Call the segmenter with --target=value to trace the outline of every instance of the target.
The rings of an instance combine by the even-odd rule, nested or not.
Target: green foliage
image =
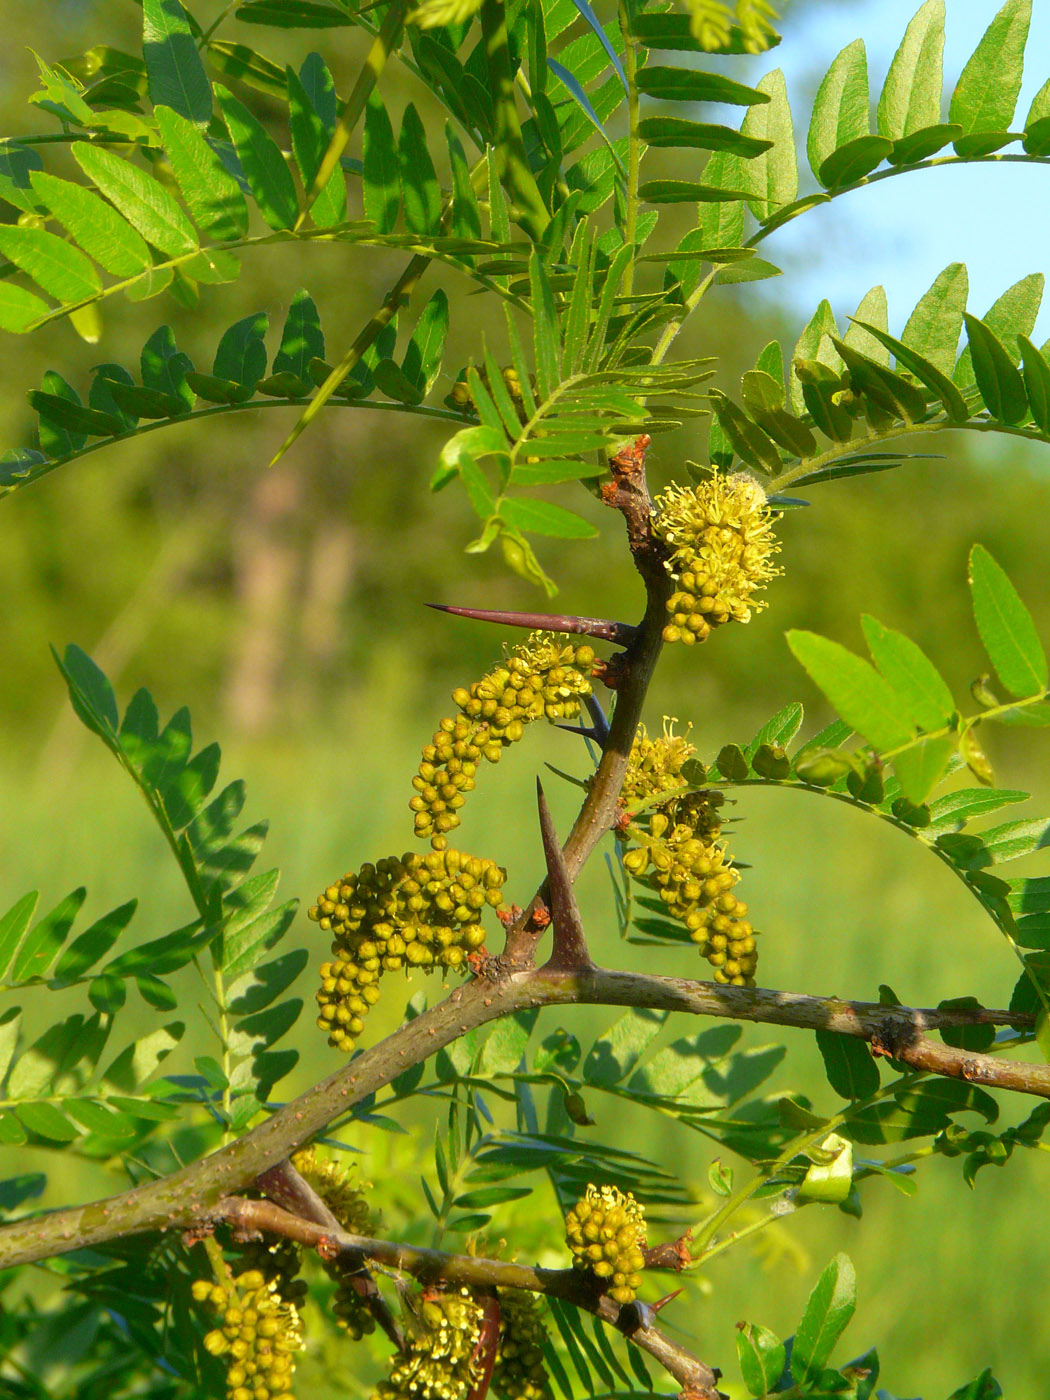
[[[1031,0],[1007,0],[965,65],[942,119],[944,0],[925,0],[898,47],[875,106],[862,39],[835,57],[802,120],[777,69],[746,83],[695,55],[756,53],[776,42],[771,5],[690,0],[687,14],[626,3],[614,17],[581,0],[355,8],[342,0],[245,0],[204,23],[178,0],[143,0],[140,54],[105,46],[40,68],[30,105],[53,124],[0,142],[0,331],[26,336],[65,318],[91,346],[135,303],[168,294],[183,311],[214,298],[277,245],[294,248],[304,268],[326,248],[360,270],[362,255],[409,258],[373,316],[331,362],[316,297],[305,287],[288,297],[279,342],[264,309],[240,316],[217,336],[210,370],[197,369],[166,323],[151,331],[132,369],[107,358],[81,390],[54,368],[28,394],[36,436],[0,457],[1,496],[87,454],[173,424],[273,406],[297,410],[279,457],[330,404],[446,422],[430,487],[461,486],[480,529],[466,551],[500,550],[514,574],[554,593],[530,537],[565,543],[600,533],[563,495],[622,505],[652,614],[665,611],[663,537],[646,513],[641,441],[709,416],[708,467],[686,464],[693,482],[738,465],[756,476],[756,509],[799,504],[785,490],[887,470],[909,460],[891,441],[958,428],[1050,442],[1050,348],[1032,343],[1043,275],[1018,281],[979,319],[967,309],[967,269],[950,264],[893,336],[884,289],[873,287],[842,331],[822,301],[786,361],[779,341],[768,343],[733,393],[710,387],[711,357],[673,358],[682,326],[719,289],[780,274],[756,249],[783,224],[851,190],[934,162],[1050,158],[1050,82],[1015,131]],[[653,826],[687,792],[763,786],[823,796],[875,816],[935,854],[991,918],[1022,968],[1009,1013],[987,1014],[972,994],[940,1002],[941,1047],[966,1053],[962,1078],[914,1067],[906,1043],[836,1019],[841,1003],[810,997],[828,1103],[773,1084],[787,1048],[747,1041],[733,1018],[787,1020],[792,998],[731,986],[720,1024],[670,1038],[670,998],[712,994],[699,983],[655,983],[589,1041],[537,1020],[547,987],[533,1005],[391,1065],[355,1100],[348,1077],[322,1127],[331,1146],[387,1152],[381,1234],[484,1258],[550,1250],[549,1224],[595,1184],[634,1193],[679,1266],[694,1270],[809,1206],[859,1216],[876,1182],[911,1196],[922,1161],[958,1158],[964,1183],[1042,1143],[1050,1109],[1003,1124],[995,1070],[1019,1048],[1046,1050],[1050,1001],[1050,876],[1003,877],[1000,867],[1050,846],[1048,819],[984,823],[1028,794],[998,786],[982,741],[989,727],[1050,724],[1049,665],[1032,616],[990,551],[975,544],[968,569],[973,615],[990,667],[959,705],[938,664],[906,634],[865,615],[866,657],[801,626],[787,642],[837,718],[795,750],[803,706],[786,704],[747,743],[725,740],[711,763],[682,766],[683,787],[630,811]],[[297,901],[275,904],[278,871],[254,872],[267,823],[240,828],[244,784],[219,785],[219,746],[195,748],[187,709],[164,722],[145,688],[122,708],[104,671],[75,645],[56,658],[75,713],[135,784],[184,885],[189,907],[156,926],[132,898],[82,926],[83,887],[38,916],[34,891],[0,921],[0,1143],[7,1146],[158,1178],[285,1118],[273,1095],[304,1071],[294,1039],[309,951],[289,944]],[[19,1396],[217,1393],[221,1348],[195,1311],[204,1256],[222,1279],[222,1240],[201,1249],[151,1234],[163,1214],[48,1268],[62,1289],[38,1342],[33,1290],[0,1309],[0,1383]],[[872,1397],[881,1367],[874,1349],[846,1365],[832,1361],[859,1299],[852,1263],[838,1253],[818,1277],[789,1340],[744,1320],[735,1345],[749,1395]],[[653,1394],[642,1350],[650,1316],[607,1330],[590,1299],[563,1286],[543,1356],[563,1398]],[[656,643],[603,670],[631,714],[597,777],[567,775],[588,796],[563,860],[622,821],[602,784],[631,735]],[[694,941],[660,898],[633,899],[623,866],[609,861],[624,945],[683,953]],[[442,394],[449,338],[482,323],[460,297],[417,287],[435,263],[504,312],[499,338],[486,321],[450,393]],[[553,977],[565,979],[571,881],[552,855]],[[649,1115],[711,1161],[639,1148],[628,1128]],[[345,1373],[347,1341],[323,1306],[310,1345],[332,1374]],[[0,1182],[3,1213],[32,1210],[46,1184],[36,1167]],[[359,28],[368,53],[348,95],[337,92],[341,32]],[[37,1364],[61,1328],[69,1361],[53,1386]],[[418,85],[413,100],[395,107],[386,72],[400,63]],[[289,65],[287,38],[321,36],[327,49]],[[508,981],[507,967],[480,959],[470,988]],[[330,1305],[334,1280],[308,1262],[309,1292]],[[952,1398],[1001,1393],[987,1370]],[[217,36],[240,23],[274,53]],[[434,1136],[422,1162],[405,1124]],[[795,133],[805,130],[808,172],[799,172]],[[402,1045],[426,1003],[410,1001]],[[208,1234],[210,1198],[192,1223]],[[595,636],[624,634],[584,618]],[[587,742],[605,742],[598,712]],[[404,1327],[423,1326],[405,1300]]]

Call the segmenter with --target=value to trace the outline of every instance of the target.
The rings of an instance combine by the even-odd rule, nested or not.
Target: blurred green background
[[[426,485],[443,433],[412,419],[341,408],[327,412],[273,471],[264,466],[293,421],[288,409],[166,429],[85,459],[0,503],[0,595],[4,600],[0,673],[0,908],[35,887],[48,907],[79,883],[90,889],[85,918],[138,895],[138,937],[158,937],[191,917],[177,874],[135,791],[71,715],[47,646],[78,642],[106,668],[123,700],[146,684],[164,711],[189,703],[198,740],[223,743],[225,778],[248,778],[251,818],[271,817],[265,863],[283,868],[282,893],[310,900],[335,873],[409,844],[409,777],[453,687],[481,674],[504,640],[499,632],[428,612],[428,600],[531,609],[543,602],[489,556],[463,555],[474,522],[455,490],[432,498]],[[727,740],[744,742],[784,702],[803,699],[811,734],[828,716],[782,640],[786,628],[806,626],[859,648],[861,610],[910,633],[936,660],[960,697],[985,664],[969,612],[964,576],[969,545],[979,539],[998,557],[1050,634],[1046,563],[1050,489],[1044,449],[957,433],[936,445],[946,456],[877,477],[819,487],[782,521],[784,577],[771,589],[768,610],[697,651],[669,648],[649,704],[650,729],[675,714],[708,759]],[[915,1201],[878,1184],[866,1187],[864,1220],[813,1208],[784,1223],[803,1251],[772,1260],[734,1251],[710,1268],[711,1292],[679,1300],[666,1316],[701,1338],[701,1353],[734,1375],[732,1326],[744,1317],[789,1332],[818,1270],[838,1248],[851,1253],[861,1282],[859,1312],[842,1346],[854,1353],[877,1341],[889,1386],[936,1399],[991,1363],[1008,1396],[1037,1396],[1050,1359],[1036,1252],[1045,1218],[1046,1166],[1038,1153],[1018,1153],[1002,1172],[986,1169],[971,1192],[953,1161],[925,1166]],[[910,1005],[973,992],[988,1005],[1008,1000],[1016,968],[994,929],[945,868],[899,834],[809,794],[752,792],[737,803],[734,844],[762,942],[762,985],[870,999],[885,981]],[[131,360],[161,319],[205,366],[225,325],[260,307],[278,328],[293,290],[306,285],[317,300],[335,359],[400,270],[398,254],[347,249],[260,251],[232,287],[206,288],[199,308],[108,303],[101,345],[85,347],[65,325],[29,341],[6,340],[0,447],[25,445],[31,426],[23,395],[52,366],[79,386],[99,359]],[[718,382],[729,390],[772,336],[790,349],[820,294],[822,266],[844,315],[876,279],[890,291],[892,330],[952,251],[953,232],[920,211],[903,252],[866,274],[866,212],[879,201],[875,191],[808,243],[784,241],[786,276],[754,295],[725,288],[697,318],[680,352],[719,356]],[[31,48],[52,59],[102,41],[133,48],[140,17],[135,5],[6,2],[8,47],[0,83],[5,133],[47,128],[23,100],[35,85]],[[464,820],[462,839],[511,867],[510,894],[524,902],[540,870],[531,787],[540,761],[584,771],[576,740],[536,734],[481,784]],[[565,610],[635,619],[642,592],[624,562],[620,527],[580,491],[574,503],[603,527],[599,540],[542,552]],[[839,44],[862,32],[887,59],[909,16],[909,5],[797,4],[785,20],[784,62],[794,46],[798,109]],[[701,1140],[647,1119],[622,1121],[597,1099],[594,1130],[704,1181],[710,1155]],[[230,24],[229,32],[283,58],[322,49],[345,93],[362,51],[352,32],[288,37]],[[999,781],[1050,798],[1045,735],[989,735]],[[424,293],[445,284],[454,306],[443,386],[475,351],[490,314],[451,277],[427,277]],[[581,880],[581,902],[600,960],[638,967],[638,950],[618,945],[599,862]],[[788,1032],[788,1056],[773,1082],[832,1105],[809,1037]],[[121,1164],[90,1169],[59,1160],[48,1205],[123,1187]],[[300,989],[309,1006],[294,1036],[305,1061],[283,1088],[300,1090],[337,1063],[311,1025],[312,973]],[[651,455],[657,485],[703,454],[703,434],[693,428],[662,437]],[[383,1136],[359,1142],[366,1176],[393,1170]],[[998,246],[992,296],[1031,267]],[[951,4],[948,18],[979,35],[994,6]],[[383,80],[392,107],[427,98],[396,71]],[[913,243],[947,249],[913,289]],[[199,1017],[169,1071],[210,1049]],[[317,1397],[360,1393],[360,1377],[317,1377]],[[394,1028],[402,1006],[389,990],[367,1035]],[[645,967],[689,976],[697,970],[675,954],[645,955]],[[560,830],[571,820],[572,791],[549,780]],[[312,927],[300,916],[289,937],[315,947]],[[594,1032],[614,1016],[587,1010],[579,1021]],[[57,1154],[20,1154],[30,1166],[56,1167]],[[541,1032],[572,1019],[547,1011]],[[406,1214],[424,1209],[400,1184]],[[1004,1124],[1028,1108],[1004,1102]],[[747,1043],[769,1043],[769,1033],[746,1030]],[[199,3],[204,20],[223,7]]]

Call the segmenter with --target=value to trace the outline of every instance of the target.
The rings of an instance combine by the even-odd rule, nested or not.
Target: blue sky
[[[904,174],[839,198],[829,206],[812,210],[768,239],[763,254],[784,268],[786,276],[768,284],[766,294],[788,305],[792,313],[806,319],[823,295],[829,298],[841,325],[871,284],[881,283],[887,288],[891,329],[899,331],[912,307],[945,264],[964,261],[970,271],[970,310],[982,316],[1001,291],[1030,271],[1050,271],[1050,166],[992,163]],[[805,109],[805,97],[842,47],[861,36],[866,42],[873,103],[877,100],[889,63],[919,0],[795,0],[798,14],[784,45],[758,61],[754,76],[778,66],[784,70],[797,124]],[[946,0],[945,103],[965,63],[999,6],[992,0]],[[1035,0],[1024,80],[1013,129],[1018,129],[1036,92],[1050,75],[1050,0]],[[1036,343],[1050,337],[1050,305],[1037,324]],[[795,132],[803,147],[805,129]]]

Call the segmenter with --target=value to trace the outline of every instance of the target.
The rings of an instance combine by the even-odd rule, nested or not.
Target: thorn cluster
[[[542,1319],[543,1305],[539,1296],[517,1289],[500,1289],[499,1293],[501,1328],[491,1386],[506,1400],[553,1400],[543,1355],[542,1344],[548,1334]]]
[[[267,1282],[259,1269],[244,1271],[225,1286],[200,1279],[192,1284],[192,1295],[196,1301],[208,1303],[221,1314],[221,1325],[205,1335],[204,1346],[211,1354],[228,1358],[226,1400],[293,1400],[291,1385],[295,1353],[302,1349],[301,1324],[297,1308],[281,1297],[275,1282]]]
[[[706,640],[712,629],[731,620],[749,622],[752,612],[765,604],[753,602],[753,594],[781,572],[770,560],[779,548],[770,529],[775,516],[768,510],[765,492],[749,474],[739,473],[730,476],[718,475],[693,487],[672,486],[655,501],[659,511],[654,521],[654,530],[672,549],[665,566],[677,586],[665,605],[670,617],[663,631],[664,641],[690,644]]]
[[[378,1385],[375,1400],[466,1400],[482,1373],[478,1353],[482,1308],[466,1288],[431,1295],[420,1306],[417,1327],[406,1329],[406,1349],[393,1357],[389,1377]]]
[[[725,984],[753,987],[757,956],[754,930],[746,918],[747,906],[732,893],[740,874],[730,864],[724,847],[718,841],[722,826],[718,811],[725,799],[721,792],[708,789],[672,799],[650,815],[647,828],[632,827],[632,835],[642,843],[626,851],[622,861],[629,874],[656,892],[667,907],[667,912],[684,923],[700,952],[714,968],[714,981]]]
[[[630,753],[620,796],[621,802],[628,804],[643,803],[681,788],[686,782],[682,775],[682,766],[697,752],[686,736],[673,733],[675,720],[664,717],[662,736],[650,738],[644,724],[640,724]]]
[[[643,1207],[629,1192],[625,1195],[613,1186],[596,1187],[590,1183],[584,1196],[566,1216],[566,1238],[573,1255],[573,1267],[589,1271],[608,1284],[605,1290],[614,1301],[624,1305],[634,1300],[644,1266],[645,1224]]]
[[[480,913],[488,906],[499,910],[506,871],[491,861],[450,849],[421,854],[410,852],[366,865],[326,888],[308,915],[333,936],[331,962],[322,963],[318,1026],[329,1033],[329,1043],[348,1052],[363,1029],[364,1017],[379,998],[378,980],[383,972],[406,968],[467,970],[467,957],[485,942]]]
[[[587,644],[578,645],[552,633],[535,632],[480,680],[453,692],[452,698],[460,713],[443,719],[430,744],[423,749],[419,770],[412,782],[416,792],[409,805],[415,814],[415,834],[422,839],[430,838],[436,850],[443,848],[445,835],[459,825],[459,811],[473,787],[480,761],[498,762],[505,748],[522,737],[525,725],[537,719],[570,720],[579,717],[582,699],[592,693],[590,677],[597,661],[593,649]]]

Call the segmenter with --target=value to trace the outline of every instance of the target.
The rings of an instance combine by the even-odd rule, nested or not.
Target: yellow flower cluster
[[[211,1354],[228,1358],[226,1400],[294,1400],[291,1389],[295,1353],[302,1349],[301,1325],[297,1308],[282,1298],[274,1281],[267,1282],[260,1270],[247,1270],[224,1286],[199,1279],[192,1284],[192,1295],[197,1302],[207,1302],[221,1314],[221,1325],[205,1335],[204,1346]]]
[[[590,1183],[584,1196],[566,1215],[566,1238],[573,1255],[574,1267],[589,1271],[608,1284],[605,1290],[617,1303],[626,1304],[634,1300],[644,1266],[645,1225],[643,1208],[630,1192],[625,1195],[613,1186],[596,1187]]]
[[[481,1368],[477,1354],[482,1308],[466,1288],[428,1296],[419,1310],[421,1327],[406,1329],[406,1349],[393,1357],[389,1377],[378,1386],[375,1400],[466,1400],[480,1376]]]
[[[459,812],[474,784],[480,761],[498,762],[505,748],[522,737],[525,725],[537,719],[564,720],[579,716],[582,698],[593,693],[590,678],[597,657],[590,645],[576,645],[550,633],[536,632],[479,681],[452,692],[459,715],[443,719],[430,744],[424,748],[418,773],[412,782],[416,792],[409,805],[415,814],[415,834],[422,839],[430,837],[435,849],[443,848],[445,835],[459,825]]]
[[[722,825],[717,811],[724,801],[722,793],[708,789],[674,798],[651,814],[647,830],[635,829],[631,832],[640,843],[627,851],[622,860],[629,874],[657,893],[671,915],[684,923],[699,951],[714,968],[714,981],[734,985],[754,985],[757,956],[754,930],[746,918],[747,906],[732,893],[739,877],[718,840]]]
[[[374,1218],[365,1193],[371,1189],[371,1183],[357,1181],[352,1173],[332,1159],[321,1157],[312,1145],[293,1154],[292,1164],[329,1207],[343,1228],[351,1233],[366,1235],[373,1233]],[[376,1330],[375,1319],[365,1300],[355,1287],[350,1274],[359,1274],[359,1266],[355,1265],[348,1274],[346,1267],[338,1259],[324,1262],[325,1271],[338,1284],[330,1306],[339,1327],[355,1341]]]
[[[672,792],[686,784],[681,771],[685,762],[695,754],[695,748],[684,735],[676,735],[673,731],[674,721],[665,717],[663,735],[650,739],[644,723],[639,726],[630,754],[621,793],[621,801],[626,804],[642,803]]]
[[[779,548],[771,531],[772,519],[763,490],[746,472],[728,476],[718,475],[692,488],[673,485],[655,501],[659,509],[653,529],[673,550],[665,566],[677,585],[666,606],[670,616],[662,634],[667,642],[679,641],[690,644],[707,639],[712,629],[729,621],[749,622],[753,610],[765,605],[752,596],[781,571],[770,561]]]
[[[502,908],[502,888],[507,872],[490,861],[450,849],[422,854],[411,852],[365,865],[325,889],[308,916],[333,935],[333,961],[322,963],[318,1026],[328,1032],[330,1045],[349,1051],[363,1028],[364,1018],[379,996],[378,982],[383,972],[405,968],[466,970],[467,956],[481,948],[485,937],[480,918],[485,907]]]
[[[541,1346],[548,1332],[542,1320],[543,1303],[538,1296],[519,1289],[499,1290],[501,1326],[496,1359],[492,1377],[492,1386],[504,1400],[553,1400]]]

